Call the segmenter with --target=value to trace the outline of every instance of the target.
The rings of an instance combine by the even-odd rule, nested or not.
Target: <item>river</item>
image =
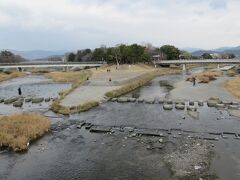
[[[10,152],[4,150],[0,152],[0,179],[100,179],[154,179],[160,179],[165,180],[171,178],[172,173],[168,166],[162,161],[165,154],[177,148],[180,141],[172,136],[166,138],[167,143],[164,147],[157,150],[148,150],[148,145],[152,143],[155,145],[158,140],[154,137],[130,137],[128,130],[132,128],[139,129],[179,129],[189,131],[191,136],[206,136],[207,132],[239,132],[240,118],[232,116],[224,109],[209,108],[206,104],[202,107],[198,107],[198,112],[196,117],[186,111],[164,111],[161,104],[130,103],[122,104],[115,102],[107,102],[87,112],[66,117],[54,113],[49,110],[50,103],[44,103],[35,105],[31,104],[24,104],[23,109],[17,108],[7,105],[0,104],[0,114],[8,114],[13,112],[30,111],[38,112],[51,118],[53,126],[53,131],[32,144],[28,152],[21,154]],[[228,135],[228,139],[218,137],[219,141],[211,141],[215,155],[209,172],[218,176],[219,179],[240,179],[240,154],[239,150],[240,146],[240,140],[234,139],[233,135]],[[21,86],[24,96],[56,97],[59,92],[70,87],[70,84],[57,84],[41,76],[28,76],[23,78],[7,81],[1,84],[0,97],[6,97],[15,96],[17,87]],[[188,74],[157,77],[146,85],[124,96],[142,98],[169,98],[175,83],[185,79]],[[110,126],[116,129],[115,133],[92,133],[83,127],[80,129],[75,126],[82,121],[96,125]],[[116,130],[119,128],[125,129],[124,134]],[[204,70],[200,68],[192,72]]]

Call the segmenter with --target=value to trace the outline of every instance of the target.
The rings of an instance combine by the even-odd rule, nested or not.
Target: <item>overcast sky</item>
[[[240,0],[0,0],[0,49],[33,50],[33,49],[56,50],[69,50],[87,48],[87,47],[94,48],[104,44],[108,46],[112,46],[121,43],[133,43],[150,42],[156,46],[160,46],[164,44],[172,44],[181,47],[197,47],[209,49],[224,46],[236,46],[240,45]]]

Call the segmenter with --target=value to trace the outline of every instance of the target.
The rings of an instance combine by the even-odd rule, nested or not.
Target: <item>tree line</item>
[[[24,61],[25,61],[27,60],[22,57],[18,55],[16,55],[10,51],[6,50],[4,50],[0,52],[0,63],[16,63]]]
[[[121,44],[114,47],[110,47],[102,46],[93,50],[89,49],[78,50],[77,53],[67,53],[66,61],[72,62],[89,61],[105,61],[108,63],[126,64],[141,63],[147,63],[152,61],[155,54],[156,59],[165,60],[188,59],[205,59],[222,58],[231,59],[235,57],[233,54],[223,54],[219,57],[214,57],[216,56],[206,53],[205,53],[200,56],[193,56],[190,52],[182,51],[176,47],[172,45],[164,45],[159,48],[155,47],[150,44],[138,45],[140,44],[133,44],[129,45]]]

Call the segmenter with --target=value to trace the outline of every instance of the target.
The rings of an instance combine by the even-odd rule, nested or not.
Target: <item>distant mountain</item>
[[[216,51],[206,50],[201,50],[193,52],[192,51],[192,55],[195,56],[200,56],[204,54],[205,53],[213,54],[214,53],[218,53]]]
[[[8,50],[10,51],[25,58],[26,59],[30,60],[43,59],[48,58],[53,56],[57,56],[62,57],[66,52],[70,52],[66,50],[53,51],[39,50],[24,51]]]
[[[185,48],[181,48],[181,50],[186,51],[192,53],[193,52],[203,50],[199,48],[186,47]]]
[[[236,46],[238,47],[223,47],[215,49],[209,50],[200,50],[192,52],[192,55],[195,56],[200,56],[205,53],[214,54],[214,53],[225,54],[233,54],[238,57],[240,57],[240,46]]]

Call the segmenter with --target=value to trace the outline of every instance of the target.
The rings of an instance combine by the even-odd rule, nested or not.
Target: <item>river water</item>
[[[122,104],[115,102],[107,102],[87,112],[66,117],[54,113],[48,110],[50,103],[45,103],[34,105],[25,103],[23,109],[19,108],[13,108],[12,106],[0,104],[0,114],[8,114],[13,112],[30,111],[39,112],[51,118],[52,124],[63,128],[54,128],[52,132],[32,144],[27,153],[18,154],[4,150],[0,152],[0,179],[95,179],[135,179],[160,179],[165,180],[171,178],[171,172],[169,168],[162,160],[165,153],[177,147],[174,142],[178,140],[169,139],[170,143],[161,150],[150,151],[146,148],[150,141],[153,142],[153,136],[145,139],[131,138],[127,137],[126,133],[103,134],[91,133],[86,128],[76,129],[76,122],[84,121],[95,125],[99,125],[115,127],[157,129],[180,129],[193,132],[198,136],[208,136],[206,132],[234,132],[239,133],[240,122],[240,118],[230,116],[228,112],[223,109],[209,108],[206,104],[202,107],[198,107],[198,112],[196,117],[186,111],[164,111],[161,104],[128,103]],[[240,155],[239,151],[240,145],[240,140],[234,139],[233,135],[227,135],[229,139],[224,139],[218,136],[219,141],[213,141],[215,155],[211,165],[210,173],[216,174],[221,179],[240,179]],[[33,96],[56,97],[59,92],[70,87],[70,84],[55,84],[52,81],[41,76],[30,76],[19,79],[8,81],[1,83],[0,97],[9,97],[15,95],[17,87],[21,86],[23,91],[24,96]],[[142,98],[169,98],[169,92],[174,88],[174,83],[179,81],[185,79],[188,74],[176,75],[157,77],[145,86],[123,96]],[[197,69],[194,71],[202,71],[202,69]]]

